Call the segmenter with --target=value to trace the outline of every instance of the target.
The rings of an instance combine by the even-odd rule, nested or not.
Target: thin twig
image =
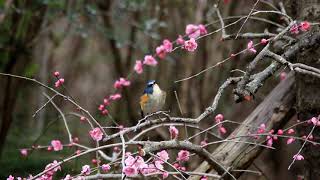
[[[252,14],[256,6],[260,0],[257,0],[253,6],[249,14],[242,25],[241,26],[237,33],[235,37],[236,40],[238,36],[238,35],[241,31],[244,26],[249,18]]]

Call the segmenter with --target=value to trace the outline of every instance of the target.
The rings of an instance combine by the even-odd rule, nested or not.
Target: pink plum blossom
[[[183,150],[179,151],[177,159],[179,161],[188,161],[189,160],[190,152],[186,150]]]
[[[61,85],[59,80],[55,82],[55,87],[57,88],[61,86],[59,85]]]
[[[181,45],[185,45],[184,44],[185,41],[181,35],[179,35],[176,41],[177,43],[177,44]]]
[[[82,166],[81,174],[85,175],[89,175],[91,172],[90,166],[89,165],[86,165]]]
[[[14,177],[12,175],[8,175],[10,176],[6,179],[9,180],[14,180]]]
[[[141,60],[137,60],[134,67],[134,71],[138,74],[144,73],[143,72],[143,64]]]
[[[190,38],[190,40],[186,41],[185,40],[184,47],[187,51],[192,52],[196,50],[197,48],[197,43],[194,38]]]
[[[103,114],[104,116],[109,114],[109,111],[106,109],[105,109],[101,112],[102,116]]]
[[[151,66],[156,66],[158,63],[154,57],[150,55],[146,55],[144,58],[143,64],[145,64]]]
[[[51,176],[55,173],[53,172],[57,172],[59,169],[61,172],[61,168],[59,164],[55,159],[53,162],[48,164],[45,168],[46,170],[51,169],[45,174],[50,174]]]
[[[109,99],[105,98],[103,100],[103,104],[106,106],[110,105],[110,103]]]
[[[131,82],[129,80],[125,80],[127,79],[121,77],[120,79],[115,81],[114,86],[115,89],[119,89],[123,87],[130,86]]]
[[[290,138],[287,140],[287,144],[290,144],[294,142],[296,140],[294,138]]]
[[[55,87],[57,88],[61,86],[65,81],[63,78],[61,78],[55,82]]]
[[[60,75],[61,74],[57,71],[56,71],[52,74],[56,77],[59,77]]]
[[[135,161],[134,166],[135,166],[140,169],[144,167],[145,163],[143,158],[141,156],[137,156],[135,159]]]
[[[206,176],[202,176],[200,180],[208,180],[208,177]]]
[[[167,151],[165,150],[163,150],[159,152],[158,151],[157,156],[158,156],[160,160],[163,160],[161,162],[169,160],[169,155]]]
[[[151,163],[147,165],[149,166],[147,167],[151,170],[148,172],[153,173],[157,171],[156,165],[155,167],[155,164]]]
[[[123,172],[124,172],[126,176],[133,176],[138,174],[138,169],[134,166],[126,166],[123,168]]]
[[[169,53],[173,50],[173,46],[171,42],[167,39],[166,39],[164,40],[163,41],[163,46],[166,52]]]
[[[176,139],[177,138],[179,134],[179,130],[174,126],[170,126],[169,129],[170,134],[171,138],[172,139]]]
[[[294,24],[290,29],[291,34],[299,34],[299,26],[296,24]]]
[[[26,149],[21,149],[20,152],[22,156],[27,156],[28,154],[28,150]]]
[[[98,160],[97,159],[93,159],[91,160],[92,164],[97,164],[98,162]]]
[[[302,21],[304,22],[301,22],[299,27],[301,31],[306,31],[310,30],[311,27],[309,22],[305,21]]]
[[[112,167],[108,164],[103,164],[101,167],[104,172],[108,172],[111,168]]]
[[[273,143],[273,138],[272,138],[269,136],[267,136],[267,146],[272,147]]]
[[[280,128],[277,132],[278,135],[283,135],[283,130],[281,129]]]
[[[59,151],[63,149],[63,146],[60,140],[52,140],[51,143],[52,148],[53,146],[54,151]]]
[[[224,116],[221,114],[217,114],[215,117],[215,122],[218,123],[219,123],[224,120]]]
[[[115,101],[116,100],[120,99],[122,97],[121,94],[117,93],[116,94],[110,95],[110,99]]]
[[[199,24],[198,27],[201,35],[203,35],[207,34],[207,31],[205,25],[201,24]]]
[[[97,127],[89,131],[89,133],[92,139],[98,141],[102,140],[103,134],[100,128]]]
[[[314,124],[312,125],[317,126],[319,125],[319,121],[316,117],[313,117],[313,119],[312,117],[310,121]]]
[[[161,59],[164,59],[167,53],[165,47],[162,45],[161,45],[156,48],[156,52],[157,56]]]
[[[301,154],[297,154],[293,156],[293,159],[300,161],[300,160],[304,160],[304,158]]]
[[[266,126],[263,122],[259,127],[257,133],[259,134],[264,133],[266,129]]]
[[[165,179],[169,176],[169,173],[166,171],[165,170],[162,174],[162,178]]]
[[[85,122],[86,121],[86,117],[82,116],[81,115],[80,120],[81,122]]]
[[[268,42],[268,40],[264,38],[262,39],[261,40],[261,44],[267,44]]]
[[[198,26],[193,24],[188,24],[186,27],[185,32],[189,37],[190,38],[196,38],[200,36],[200,31]]]
[[[135,162],[135,158],[133,156],[129,155],[125,160],[125,165],[128,166],[132,166]]]
[[[163,162],[161,161],[155,161],[154,163],[155,167],[159,170],[163,170],[164,166],[163,167]]]
[[[68,173],[63,180],[72,180],[72,178]]]
[[[100,111],[103,111],[105,107],[104,104],[100,104],[98,108]]]
[[[280,79],[281,81],[285,79],[286,79],[287,75],[287,73],[285,72],[281,72],[280,75]]]
[[[219,132],[222,134],[226,134],[227,132],[226,128],[222,126],[219,127]]]
[[[255,48],[254,49],[253,41],[249,41],[247,45],[247,50],[253,53],[256,53],[257,52]]]
[[[292,129],[290,129],[286,132],[289,134],[293,134],[295,132],[294,129],[290,128]]]
[[[58,81],[62,84],[66,81],[62,78],[61,77]]]

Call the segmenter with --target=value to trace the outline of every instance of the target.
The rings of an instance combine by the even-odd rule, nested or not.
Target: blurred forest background
[[[59,89],[64,93],[75,98],[77,102],[94,114],[101,123],[110,124],[110,119],[99,114],[98,106],[104,97],[113,92],[113,82],[120,77],[124,77],[132,70],[135,60],[143,58],[145,54],[152,54],[163,39],[175,40],[179,34],[184,34],[186,24],[214,23],[207,28],[209,32],[221,27],[213,7],[217,0],[168,0],[158,1],[136,0],[33,0],[0,0],[0,72],[15,74],[34,78],[50,86],[54,86],[55,79],[51,74],[57,70],[64,77],[66,89]],[[131,77],[132,85],[124,91],[124,97],[116,103],[112,104],[110,113],[116,122],[125,126],[134,125],[140,117],[140,111],[138,101],[147,80],[156,79],[161,88],[165,90],[168,95],[165,110],[169,110],[172,115],[188,117],[194,117],[200,114],[212,101],[220,85],[230,76],[239,75],[234,69],[242,69],[255,56],[251,54],[244,54],[191,80],[174,84],[175,80],[187,77],[219,62],[234,53],[246,48],[247,40],[227,41],[220,41],[221,34],[217,33],[200,40],[196,51],[192,53],[178,50],[166,57],[157,68],[149,68],[139,77]],[[0,138],[0,180],[11,174],[27,175],[39,172],[48,162],[65,157],[74,152],[75,148],[66,148],[61,152],[48,152],[44,150],[36,150],[26,157],[20,155],[19,149],[39,144],[48,145],[52,139],[66,140],[67,136],[59,119],[59,115],[51,105],[41,111],[33,118],[33,114],[47,101],[42,93],[48,90],[26,81],[0,76],[0,117],[1,121]],[[299,174],[299,161],[292,171],[288,172],[286,168],[296,149],[290,149],[279,143],[276,151],[264,151],[263,155],[256,159],[254,165],[263,171],[269,179],[293,178],[293,175]],[[224,94],[217,112],[224,114],[227,119],[241,122],[263,99],[280,80],[278,71],[277,76],[269,80],[258,93],[253,101],[238,104],[234,103],[231,89]],[[226,22],[232,22],[241,15],[247,15],[255,1],[232,1],[219,2],[223,17],[232,17]],[[88,125],[80,122],[78,117],[68,117],[73,132],[79,137],[80,141],[90,143],[87,133]],[[253,20],[249,20],[242,32],[263,32],[266,27],[269,31],[276,30],[274,25]],[[93,156],[65,165],[61,174],[77,172],[85,161],[89,162]],[[60,98],[54,100],[67,115],[77,111]],[[168,137],[167,129],[159,130],[151,137],[160,139]],[[270,0],[265,3],[261,1],[256,9],[270,9],[269,3],[274,3]],[[178,93],[183,115],[180,114],[174,92]],[[264,15],[265,18],[278,22],[282,20],[270,15]],[[227,29],[229,33],[238,31],[239,25]],[[196,161],[191,163],[190,167],[195,167],[200,163]],[[229,133],[236,126],[227,126]],[[213,119],[206,122],[208,126],[214,123]],[[249,175],[244,174],[241,179],[248,179]],[[250,174],[251,179],[258,179],[254,174]],[[269,62],[260,66],[265,67]]]

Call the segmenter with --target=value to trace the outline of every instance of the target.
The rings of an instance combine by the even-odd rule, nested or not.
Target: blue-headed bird
[[[162,91],[158,85],[156,84],[155,80],[149,80],[145,89],[144,90],[143,94],[140,98],[140,102],[141,112],[142,118],[145,115],[156,112],[160,110],[161,110],[165,103],[166,96],[166,92]]]

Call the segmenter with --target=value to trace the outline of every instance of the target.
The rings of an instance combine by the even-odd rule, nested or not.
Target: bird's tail
[[[145,117],[143,111],[141,109],[141,117],[144,118]]]

